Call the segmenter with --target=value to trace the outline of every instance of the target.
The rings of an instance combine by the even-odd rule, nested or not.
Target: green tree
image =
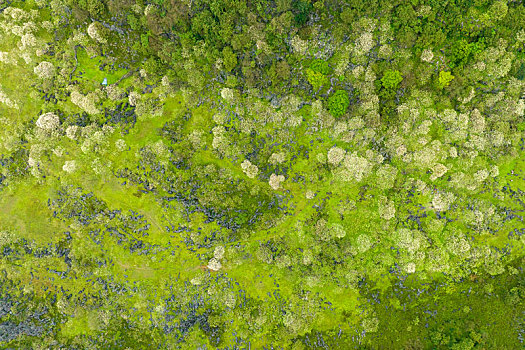
[[[503,1],[499,0],[499,1],[494,2],[489,8],[488,12],[491,18],[497,21],[502,20],[507,14],[508,10],[507,1]]]
[[[299,0],[294,2],[293,7],[294,12],[295,16],[294,18],[296,23],[300,26],[304,25],[307,21],[311,12],[313,9],[313,7],[310,1]]]
[[[451,67],[459,66],[461,67],[465,65],[474,54],[479,52],[483,50],[485,46],[483,40],[476,42],[469,43],[466,39],[463,39],[453,42],[448,55],[450,62]]]
[[[87,3],[87,8],[90,14],[94,17],[100,17],[104,14],[105,8],[104,4],[99,0],[88,0]]]
[[[230,46],[226,46],[223,50],[222,52],[224,65],[226,72],[230,72],[236,67],[237,63],[237,57]]]
[[[346,111],[350,104],[350,102],[347,91],[341,90],[337,90],[333,95],[329,97],[328,102],[328,108],[331,114],[335,117],[340,117],[345,114]]]
[[[454,78],[450,71],[440,71],[437,82],[437,87],[440,89],[447,87]]]
[[[140,27],[140,22],[138,18],[133,14],[129,14],[127,17],[127,22],[131,29],[136,30],[138,30]]]
[[[306,71],[307,78],[308,82],[312,85],[314,91],[317,91],[321,89],[321,88],[329,83],[328,77],[327,77],[321,73],[315,71],[310,68],[309,67]]]
[[[396,90],[398,86],[403,79],[402,75],[399,71],[395,70],[387,70],[381,79],[381,83],[384,88],[388,90]]]
[[[309,82],[312,86],[314,91],[318,91],[324,86],[329,84],[329,80],[327,75],[331,74],[332,70],[327,62],[319,59],[315,59],[310,65],[310,66],[306,71],[307,78]]]
[[[316,59],[310,64],[310,67],[313,71],[318,72],[324,75],[328,75],[331,74],[332,69],[331,69],[327,61]]]

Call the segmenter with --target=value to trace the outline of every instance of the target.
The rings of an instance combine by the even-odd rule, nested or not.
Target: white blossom
[[[230,290],[227,290],[224,296],[224,304],[230,308],[234,308],[236,304],[236,300],[234,292]]]
[[[311,190],[307,190],[305,194],[305,197],[308,199],[313,199],[315,196],[315,192],[314,192]]]
[[[449,150],[449,156],[452,158],[456,158],[458,156],[457,151],[458,150],[454,147],[451,147]]]
[[[474,179],[479,182],[483,182],[484,180],[488,178],[489,174],[489,173],[486,169],[482,169],[478,171],[474,174]]]
[[[121,88],[114,84],[109,84],[111,85],[106,86],[105,90],[108,98],[114,101],[119,100],[125,97],[125,91]]]
[[[228,143],[226,135],[226,131],[224,127],[222,126],[217,126],[212,129],[213,137],[212,143],[212,147],[220,151],[224,151],[227,147]]]
[[[269,181],[269,183],[270,187],[274,190],[278,190],[280,188],[281,184],[285,179],[286,178],[282,175],[271,174]]]
[[[344,121],[337,121],[334,126],[334,134],[336,137],[342,133],[346,132],[348,128],[348,124]]]
[[[370,249],[372,245],[372,242],[370,238],[365,234],[361,234],[361,235],[357,237],[356,241],[357,245],[357,249],[362,253],[363,253]]]
[[[104,37],[101,32],[102,28],[101,29],[101,24],[97,22],[92,22],[88,27],[87,32],[90,37],[95,40],[101,43],[106,43],[107,41]]]
[[[391,46],[387,44],[383,44],[385,45],[381,45],[378,52],[379,57],[385,59],[389,59],[391,56],[392,58],[393,51],[392,46]]]
[[[405,154],[407,151],[407,149],[405,145],[401,145],[397,147],[395,151],[397,156],[401,156],[405,155]]]
[[[499,174],[499,169],[497,165],[493,165],[490,170],[490,176],[493,177],[497,177]]]
[[[213,120],[216,124],[221,125],[225,124],[228,118],[226,114],[222,113],[217,113],[213,115]]]
[[[141,95],[135,91],[131,91],[128,97],[129,104],[132,106],[136,106],[138,102],[141,98]]]
[[[430,147],[426,147],[414,153],[414,159],[413,159],[416,164],[424,168],[426,168],[431,167],[436,160],[437,156],[435,150]]]
[[[447,242],[447,246],[449,250],[453,253],[457,255],[463,255],[468,252],[471,248],[470,244],[469,243],[465,238],[460,236],[452,235],[450,239]]]
[[[434,56],[434,55],[431,49],[425,49],[424,51],[423,49],[421,56],[421,60],[425,62],[431,62]]]
[[[308,42],[303,40],[297,35],[293,37],[291,41],[291,44],[293,51],[302,55],[306,54],[306,53],[308,49]]]
[[[92,170],[93,170],[95,174],[100,175],[104,174],[111,166],[112,162],[108,160],[103,161],[99,158],[95,158],[92,163]]]
[[[7,96],[0,88],[0,103],[3,103],[10,108],[19,109],[19,108],[18,104]]]
[[[190,282],[193,285],[201,285],[204,281],[204,276],[201,274],[191,279]]]
[[[449,192],[444,192],[438,191],[440,192],[435,193],[432,200],[432,204],[435,210],[440,211],[444,211],[448,210],[455,200],[455,195]]]
[[[34,69],[34,72],[39,78],[44,79],[52,79],[55,73],[55,68],[53,64],[49,62],[45,61],[41,61]]]
[[[31,33],[25,33],[21,38],[21,48],[24,49],[28,47],[33,47],[37,45],[37,40],[35,36]]]
[[[334,146],[328,151],[327,158],[329,164],[334,165],[334,166],[339,164],[344,158],[346,153],[346,151],[338,147]]]
[[[75,140],[78,136],[79,127],[76,125],[71,125],[66,128],[66,136],[72,140]]]
[[[7,64],[11,64],[15,65],[17,64],[17,60],[8,52],[0,52],[0,62]]]
[[[234,90],[230,88],[223,88],[221,91],[221,97],[226,100],[226,101],[231,103],[233,102],[235,97]]]
[[[4,14],[5,16],[9,16],[15,21],[25,21],[29,20],[29,13],[20,8],[14,7],[9,7],[9,6],[4,10]]]
[[[366,158],[359,156],[355,151],[351,154],[347,154],[344,159],[343,164],[346,169],[342,173],[344,181],[349,181],[354,180],[358,182],[364,179],[368,175],[372,168],[372,164]]]
[[[58,128],[60,123],[59,118],[58,116],[53,113],[49,112],[41,115],[36,122],[36,126],[42,129],[49,130],[54,130]]]
[[[316,159],[319,163],[324,164],[327,162],[327,157],[325,153],[318,153],[316,157]]]
[[[494,146],[499,147],[503,145],[505,141],[504,135],[501,131],[497,130],[496,130],[492,132],[490,136],[490,140]]]
[[[389,189],[393,187],[394,185],[395,180],[397,176],[398,170],[394,167],[388,164],[383,164],[378,170],[376,174],[377,178],[377,185],[382,189]]]
[[[373,34],[369,32],[365,32],[361,34],[361,35],[357,40],[355,49],[356,53],[361,55],[366,53],[370,51],[374,46],[375,44],[373,36]]]
[[[410,273],[414,273],[416,271],[416,267],[415,263],[411,262],[408,262],[404,267],[405,272]]]
[[[224,256],[225,250],[224,246],[217,246],[214,251],[214,257],[219,260],[223,258]]]
[[[53,154],[54,154],[58,157],[62,157],[64,153],[65,150],[64,149],[62,146],[59,145],[53,149]]]
[[[258,167],[250,162],[249,160],[244,160],[242,164],[241,162],[241,168],[242,168],[244,173],[250,178],[254,178],[257,176],[258,172]]]
[[[389,220],[395,217],[395,211],[396,213],[395,207],[393,201],[392,201],[386,197],[380,195],[379,200],[379,211],[380,217],[386,220]]]
[[[95,104],[98,100],[98,96],[95,93],[91,92],[86,95],[82,94],[76,90],[72,91],[70,96],[71,98],[71,102],[73,103],[83,110],[89,114],[95,114],[100,113]]]
[[[337,238],[342,238],[346,236],[346,231],[342,225],[337,223],[331,224],[330,231],[332,235],[333,236]]]
[[[434,181],[439,178],[443,176],[448,170],[448,169],[445,165],[438,163],[432,167],[432,173],[430,177],[431,181]]]
[[[378,331],[379,327],[379,321],[377,317],[374,317],[370,318],[366,318],[363,320],[361,325],[366,333],[374,333]]]
[[[214,257],[210,259],[207,266],[210,270],[217,271],[221,269],[222,267],[222,265],[220,261]]]
[[[115,145],[118,150],[122,152],[123,151],[127,149],[127,146],[125,140],[121,139],[119,139],[115,141]]]
[[[269,160],[270,163],[276,165],[274,164],[279,164],[284,162],[285,160],[285,153],[283,152],[279,152],[277,153],[272,153]]]
[[[70,160],[65,162],[62,168],[64,172],[71,173],[75,171],[77,167],[76,161],[74,160]]]

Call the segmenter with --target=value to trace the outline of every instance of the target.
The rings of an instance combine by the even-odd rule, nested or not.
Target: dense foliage
[[[523,349],[525,339],[525,6],[521,0],[491,0],[0,0],[0,349]]]

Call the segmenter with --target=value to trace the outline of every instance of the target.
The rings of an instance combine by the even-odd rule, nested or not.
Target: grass
[[[30,242],[34,241],[38,245],[43,245],[56,242],[63,237],[61,234],[67,230],[67,226],[52,217],[52,213],[47,206],[47,200],[53,187],[49,183],[41,184],[34,178],[30,178],[25,181],[8,187],[2,191],[2,196],[0,196],[0,230],[12,231],[17,237],[26,239]]]
[[[104,79],[107,78],[108,85],[117,83],[121,77],[125,75],[128,71],[118,68],[111,71],[108,65],[102,70],[100,70],[101,65],[106,62],[103,57],[90,57],[84,48],[77,48],[77,56],[78,64],[75,76],[82,78],[83,83],[93,88],[100,87]]]

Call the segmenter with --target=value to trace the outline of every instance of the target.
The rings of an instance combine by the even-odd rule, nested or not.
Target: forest
[[[519,0],[0,0],[0,349],[264,349],[509,350],[525,348],[525,1]]]

